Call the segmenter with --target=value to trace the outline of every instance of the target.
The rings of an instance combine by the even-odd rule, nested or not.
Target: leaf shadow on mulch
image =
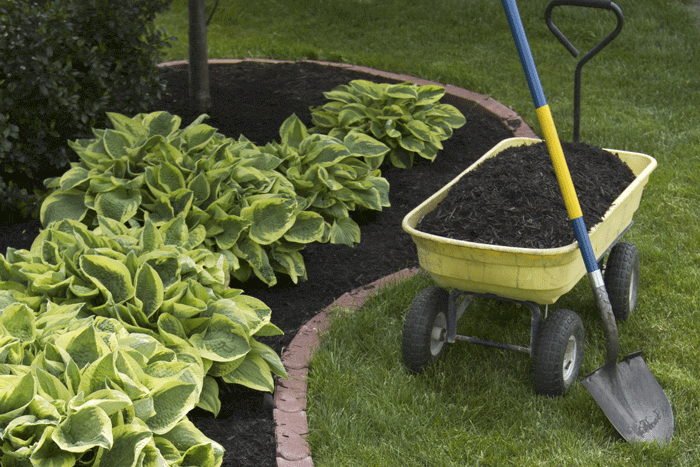
[[[391,207],[379,213],[357,213],[354,218],[361,226],[362,242],[353,248],[341,245],[313,244],[303,250],[309,281],[297,284],[280,277],[277,286],[270,288],[256,280],[233,285],[262,300],[273,310],[272,321],[284,331],[284,337],[266,338],[265,343],[281,353],[304,323],[344,293],[404,268],[418,266],[415,248],[411,239],[400,227],[405,214],[460,173],[499,141],[512,136],[512,132],[493,116],[474,103],[448,95],[442,100],[457,107],[466,117],[467,123],[448,140],[434,163],[420,163],[409,170],[382,167],[383,176],[389,180]],[[348,69],[305,62],[283,63],[242,62],[234,64],[218,64],[210,66],[210,85],[213,105],[207,113],[210,118],[205,122],[218,129],[220,133],[235,138],[242,134],[255,143],[262,144],[277,139],[279,127],[293,112],[309,127],[311,119],[309,108],[326,102],[322,93],[354,79],[368,79],[378,82],[394,81]],[[197,409],[189,417],[206,435],[220,443],[226,450],[223,463],[224,467],[276,467],[276,448],[271,398],[237,386],[221,386],[222,411],[218,418]],[[167,84],[167,96],[151,111],[162,110],[181,116],[184,126],[198,116],[187,107],[188,77],[187,68],[164,68],[162,72]],[[41,227],[37,221],[0,223],[0,251],[5,252],[7,247],[28,248]]]

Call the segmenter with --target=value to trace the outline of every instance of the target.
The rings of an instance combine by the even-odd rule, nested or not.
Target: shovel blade
[[[581,382],[603,410],[609,420],[626,441],[654,441],[663,444],[671,439],[674,431],[674,420],[673,411],[668,398],[642,358],[640,351],[626,357],[616,365],[604,365],[585,377]]]

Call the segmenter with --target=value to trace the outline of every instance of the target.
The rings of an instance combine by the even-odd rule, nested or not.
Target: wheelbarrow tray
[[[459,180],[489,158],[495,157],[507,148],[538,143],[540,139],[526,138],[510,138],[500,142],[467,169],[405,216],[402,223],[403,229],[411,235],[416,246],[420,266],[430,274],[439,286],[482,294],[491,294],[508,299],[533,302],[543,305],[555,303],[557,299],[572,289],[586,272],[577,241],[562,247],[539,249],[502,246],[452,239],[426,233],[417,229],[418,224],[424,215],[434,210]],[[595,256],[600,260],[631,224],[633,215],[639,206],[643,189],[657,164],[653,157],[639,153],[607,149],[627,164],[635,175],[633,182],[618,196],[601,220],[589,233]]]

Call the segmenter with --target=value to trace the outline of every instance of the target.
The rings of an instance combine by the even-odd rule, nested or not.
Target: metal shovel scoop
[[[545,98],[515,0],[501,0],[504,8],[536,108],[536,112],[553,165],[555,172],[586,268],[588,277],[596,299],[605,330],[607,355],[605,364],[584,378],[583,383],[620,434],[628,441],[656,441],[662,443],[672,438],[674,426],[673,411],[666,395],[638,352],[627,356],[618,364],[619,339],[615,319],[602,276],[592,248],[581,210],[551,114]]]

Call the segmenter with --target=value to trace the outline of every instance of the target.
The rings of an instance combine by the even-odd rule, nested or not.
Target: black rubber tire
[[[629,242],[618,242],[611,250],[607,260],[604,278],[606,288],[615,318],[619,321],[626,321],[633,312],[636,306],[640,266],[640,255],[635,245]]]
[[[577,379],[583,358],[585,333],[583,323],[576,312],[566,309],[560,309],[553,312],[544,322],[538,336],[533,359],[533,385],[536,393],[551,396],[563,396]]]
[[[402,343],[402,356],[405,366],[413,372],[420,373],[442,355],[447,344],[445,340],[449,293],[442,288],[433,286],[422,289],[413,300],[406,315],[403,328]],[[438,328],[435,332],[442,332],[442,340],[434,338],[434,328]]]

